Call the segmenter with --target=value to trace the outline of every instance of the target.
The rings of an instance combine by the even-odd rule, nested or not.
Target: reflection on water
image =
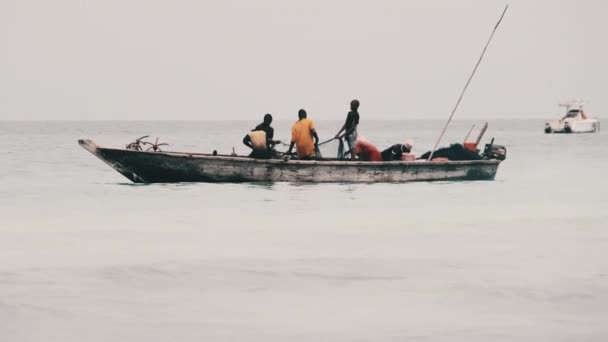
[[[274,190],[275,186],[276,183],[272,182],[257,182],[253,183],[246,183],[248,187],[248,188],[253,189]]]

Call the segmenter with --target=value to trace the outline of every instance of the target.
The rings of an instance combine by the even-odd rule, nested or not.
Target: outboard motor
[[[507,151],[506,147],[502,145],[495,145],[494,143],[494,139],[492,139],[490,143],[485,145],[484,151],[482,155],[485,157],[483,158],[500,160],[501,161],[506,159]]]

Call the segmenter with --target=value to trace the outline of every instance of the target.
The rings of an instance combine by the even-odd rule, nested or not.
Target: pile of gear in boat
[[[278,140],[274,140],[274,130],[271,125],[273,119],[271,114],[266,114],[262,123],[258,125],[243,138],[243,143],[252,150],[250,157],[258,159],[269,159],[289,157],[304,160],[317,160],[322,159],[318,146],[335,139],[339,140],[338,159],[348,159],[362,161],[413,161],[417,159],[412,152],[413,142],[409,140],[403,143],[393,145],[381,151],[369,141],[359,136],[358,127],[360,119],[359,109],[360,103],[357,99],[350,102],[350,110],[343,125],[333,138],[323,143],[319,143],[319,138],[313,121],[307,117],[305,109],[300,109],[298,113],[298,121],[291,127],[291,139],[288,149],[284,154],[275,150],[276,145],[283,144]],[[432,161],[456,160],[471,160],[494,159],[504,160],[506,156],[506,147],[491,143],[486,145],[483,153],[479,153],[477,146],[482,135],[475,143],[453,144],[446,148],[438,149],[432,153]],[[430,151],[417,158],[427,160],[431,155]],[[344,152],[344,140],[348,146],[348,150]],[[295,146],[295,155],[291,152]]]
[[[157,137],[154,143],[146,141],[143,139],[150,137],[147,135],[136,139],[135,141],[130,143],[126,145],[126,150],[143,151],[147,151],[162,152],[160,146],[167,146],[170,144],[164,143],[159,143],[159,138]],[[149,146],[146,150],[145,146]]]

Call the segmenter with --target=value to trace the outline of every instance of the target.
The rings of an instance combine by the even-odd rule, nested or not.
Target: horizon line
[[[133,122],[137,121],[162,122],[232,122],[255,121],[261,120],[260,118],[250,119],[246,119],[240,118],[242,119],[0,119],[0,122]],[[532,121],[541,120],[548,120],[552,118],[510,117],[498,117],[494,118],[470,118],[454,119],[454,121],[489,121],[496,120],[500,121],[511,120],[528,120]],[[446,121],[446,119],[434,118],[412,118],[402,119],[380,118],[375,118],[367,121]],[[314,119],[314,121],[341,121],[345,120],[341,118],[339,119]],[[294,119],[274,119],[273,122],[293,121],[297,121]]]

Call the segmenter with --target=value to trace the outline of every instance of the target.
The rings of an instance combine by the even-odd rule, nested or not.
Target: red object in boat
[[[415,154],[409,153],[403,153],[402,156],[402,161],[415,161],[416,159]]]
[[[370,142],[363,138],[359,138],[356,142],[356,152],[359,156],[360,160],[365,161],[382,161],[382,157],[380,151]]]
[[[479,151],[475,142],[465,142],[463,146],[464,146],[465,149],[475,152],[479,152]]]

